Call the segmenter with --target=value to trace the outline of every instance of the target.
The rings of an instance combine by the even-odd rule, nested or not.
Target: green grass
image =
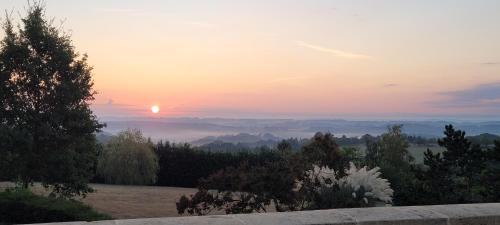
[[[27,190],[11,190],[9,191],[0,192],[0,224],[36,223],[56,222],[77,221],[90,221],[112,219],[110,216],[96,212],[94,209],[78,201],[58,198],[53,198],[37,195],[34,194]]]
[[[438,152],[442,152],[446,149],[435,144],[431,145],[413,145],[413,144],[408,147],[408,150],[415,160],[415,163],[420,164],[424,163],[423,162],[424,154],[429,148],[432,152],[436,153]],[[360,150],[360,151],[364,156],[366,148],[366,145],[362,144],[364,145],[345,146],[348,147],[354,147]]]
[[[427,146],[411,145],[408,149],[408,150],[410,153],[415,159],[415,163],[420,164],[424,163],[423,162],[424,154],[429,148],[433,153],[439,153],[444,151],[445,149],[445,148],[435,145],[429,147]]]

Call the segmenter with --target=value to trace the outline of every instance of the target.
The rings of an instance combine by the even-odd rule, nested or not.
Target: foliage
[[[99,159],[98,168],[98,174],[103,177],[106,183],[117,184],[129,184],[140,185],[151,184],[155,182],[158,168],[158,160],[151,143],[145,138],[139,130],[126,130],[111,138],[105,146],[103,151]]]
[[[52,187],[53,193],[65,197],[71,197],[75,195],[84,195],[91,190],[87,184],[94,172],[99,147],[96,142],[94,133],[102,127],[90,109],[89,104],[94,98],[93,84],[91,74],[91,68],[87,63],[87,55],[80,56],[72,45],[70,36],[61,31],[46,20],[43,7],[36,2],[27,9],[27,15],[23,18],[18,30],[14,29],[11,19],[7,16],[4,25],[5,36],[0,44],[0,147],[2,176],[12,179],[18,179],[26,188],[34,181],[41,181],[45,187]]]
[[[0,223],[10,224],[29,223],[65,222],[66,221],[90,221],[111,219],[110,216],[98,213],[90,207],[75,200],[68,200],[60,198],[45,197],[33,194],[25,189],[20,189],[20,190],[0,192]]]
[[[355,163],[355,165],[364,165],[365,163],[364,156],[362,152],[356,147],[343,147],[339,150],[341,151],[341,155],[345,158],[346,161]]]
[[[324,209],[350,207],[359,207],[374,206],[378,203],[382,203],[387,204],[392,203],[393,190],[390,188],[390,184],[387,180],[380,177],[379,167],[370,170],[366,167],[358,168],[352,163],[350,163],[350,168],[346,170],[346,176],[340,178],[336,177],[335,171],[327,167],[321,167],[314,165],[313,169],[306,172],[306,176],[297,183],[298,192],[305,192],[305,196],[309,196],[305,203],[307,209]]]
[[[262,165],[266,162],[275,161],[279,158],[278,154],[269,150],[264,149],[251,152],[239,151],[234,153],[228,152],[210,152],[196,149],[186,144],[174,144],[159,142],[154,148],[159,160],[159,164],[158,177],[156,185],[165,186],[190,187],[197,187],[200,178],[205,178],[214,173],[227,167],[235,167],[243,163],[246,163],[251,166],[258,166]]]
[[[422,191],[427,196],[425,202],[431,204],[440,204],[444,203],[448,204],[467,203],[480,202],[484,200],[483,192],[491,187],[484,186],[481,182],[481,174],[485,168],[484,157],[484,153],[479,145],[473,145],[465,136],[465,132],[459,130],[455,130],[452,125],[447,125],[444,132],[445,137],[438,140],[438,144],[447,149],[442,153],[433,154],[429,149],[425,154],[424,165],[428,167],[419,172],[419,178],[421,182]]]
[[[279,160],[271,162],[266,162],[260,166],[250,166],[247,162],[235,167],[229,167],[210,176],[206,179],[203,179],[199,187],[199,191],[189,197],[183,195],[177,204],[178,213],[182,214],[186,212],[190,214],[204,215],[214,210],[224,210],[227,214],[235,213],[265,212],[272,202],[277,211],[297,210],[298,204],[296,194],[293,190],[296,184],[295,179],[301,171],[300,167],[294,164],[301,161],[292,160],[299,154],[295,154],[288,159],[282,158]]]
[[[484,191],[485,201],[492,202],[500,202],[500,192],[497,190],[500,190],[500,141],[494,141],[494,147],[490,149],[486,152],[486,159],[485,166],[486,164],[486,169],[483,174],[482,181],[483,185],[488,188]]]
[[[366,164],[370,167],[380,167],[383,177],[389,180],[392,186],[395,191],[394,196],[394,203],[397,205],[405,205],[410,197],[406,195],[411,193],[411,182],[415,179],[411,169],[414,160],[408,151],[409,146],[406,135],[402,134],[402,125],[389,126],[387,132],[381,135],[379,139],[375,142],[367,142]]]
[[[353,163],[351,171],[346,168],[346,159],[333,138],[332,134],[317,133],[309,143],[303,146],[302,152],[293,152],[287,143],[283,142],[278,145],[279,160],[267,162],[261,165],[253,166],[245,163],[235,167],[229,167],[214,174],[203,180],[199,187],[199,191],[189,197],[185,196],[181,197],[177,205],[178,212],[191,214],[204,215],[215,210],[223,210],[227,213],[238,213],[265,212],[272,203],[278,211],[284,211],[323,208],[327,203],[336,207],[352,205],[363,205],[355,203],[360,201],[364,202],[370,193],[364,190],[371,190],[372,186],[367,186],[362,188],[355,186],[353,182],[362,181],[355,176],[367,169],[356,170]],[[306,178],[306,173],[312,166],[312,162],[324,163],[324,166],[332,165],[342,171],[329,170],[334,177],[342,177],[349,173],[353,177],[342,179],[342,185],[336,183],[334,192],[327,190],[325,186]],[[321,203],[325,198],[317,190],[321,189],[335,197],[335,201],[327,200]],[[347,189],[349,193],[349,199],[336,200],[345,194]],[[360,192],[357,198],[352,197],[352,192]],[[370,174],[380,175],[375,169]]]
[[[327,166],[337,172],[340,177],[344,175],[344,169],[348,167],[348,162],[341,152],[339,147],[331,133],[325,133],[317,132],[314,136],[308,143],[302,147],[302,154],[304,160],[311,164],[315,164],[321,166]]]

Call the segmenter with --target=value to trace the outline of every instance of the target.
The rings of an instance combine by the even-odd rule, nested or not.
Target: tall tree
[[[309,143],[303,146],[301,151],[303,155],[305,160],[310,163],[315,164],[319,166],[327,166],[332,169],[340,176],[345,176],[345,169],[348,168],[348,163],[347,158],[343,156],[341,151],[332,134],[330,133],[324,133],[318,132],[312,138]]]
[[[457,130],[451,125],[447,125],[444,132],[445,137],[438,140],[438,144],[446,149],[442,154],[438,153],[434,154],[429,150],[425,153],[424,163],[428,168],[420,179],[423,181],[424,187],[429,196],[433,196],[436,201],[431,203],[445,203],[449,204],[456,203],[465,203],[478,202],[482,201],[482,196],[484,186],[481,182],[481,174],[485,167],[484,159],[485,153],[479,145],[473,145],[465,136],[465,131]]]
[[[408,150],[409,145],[406,136],[402,131],[402,125],[395,125],[393,126],[389,126],[387,132],[381,135],[379,139],[375,142],[367,141],[367,153],[365,157],[368,166],[373,167],[379,166],[383,175],[383,176],[389,180],[393,189],[395,190],[394,197],[394,204],[399,205],[405,204],[407,198],[411,198],[407,194],[409,193],[410,183],[413,179],[411,171],[411,165],[414,160]]]
[[[78,54],[73,47],[70,36],[54,26],[45,17],[44,8],[36,2],[28,7],[26,16],[22,18],[19,29],[15,29],[8,15],[4,24],[5,37],[0,43],[0,154],[9,156],[1,158],[10,178],[17,179],[27,188],[33,181],[41,181],[44,186],[53,188],[53,193],[69,197],[86,193],[91,190],[87,184],[94,172],[99,147],[96,143],[95,134],[103,125],[99,123],[88,105],[94,98],[93,83],[91,75],[91,68],[87,63],[87,56]]]
[[[120,132],[117,136],[110,139],[104,148],[98,163],[98,174],[103,177],[106,183],[117,184],[122,184],[145,185],[154,183],[156,181],[158,168],[158,159],[153,149],[153,145],[149,140],[145,138],[139,130],[128,130]]]
[[[497,190],[500,190],[500,141],[495,139],[493,148],[488,149],[487,153],[486,162],[486,166],[487,168],[483,175],[483,182],[486,187],[489,187],[485,191],[485,196],[487,197],[486,201],[496,202],[500,201],[500,192]]]

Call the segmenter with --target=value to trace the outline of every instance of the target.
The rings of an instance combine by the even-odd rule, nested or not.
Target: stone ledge
[[[152,225],[265,225],[269,224],[288,225],[477,225],[500,225],[500,203],[489,203],[485,204],[438,205],[424,206],[392,207],[359,208],[339,209],[274,213],[265,213],[203,216],[181,217],[151,218],[86,222],[56,223],[51,224],[64,225],[137,225],[141,224]]]

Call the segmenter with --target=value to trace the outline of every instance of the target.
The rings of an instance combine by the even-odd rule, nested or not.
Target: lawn
[[[168,217],[179,216],[176,209],[175,202],[184,194],[188,195],[196,192],[196,189],[186,188],[163,187],[153,186],[131,186],[115,185],[94,184],[90,185],[98,191],[90,194],[86,198],[81,201],[93,207],[98,211],[109,215],[117,219],[139,218],[156,217]],[[34,192],[39,193],[47,193],[38,184],[34,188]],[[6,182],[0,182],[0,190],[6,187],[10,187],[14,184]]]

